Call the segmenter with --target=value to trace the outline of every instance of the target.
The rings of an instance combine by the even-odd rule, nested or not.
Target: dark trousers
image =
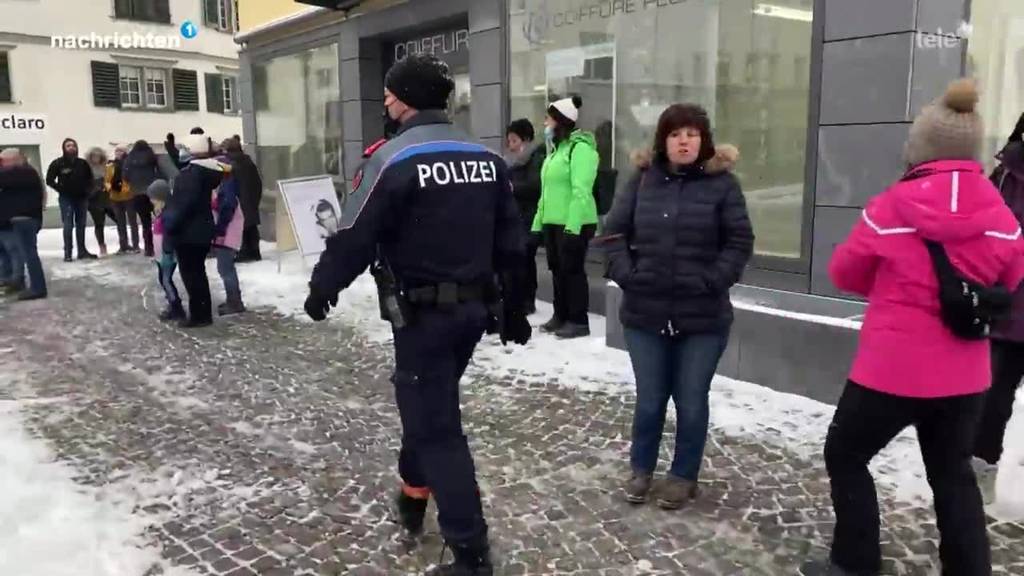
[[[1011,418],[1017,390],[1024,375],[1024,343],[1001,340],[991,340],[993,374],[992,387],[986,395],[985,406],[979,427],[974,450],[974,455],[992,464],[997,464],[1002,456],[1004,437],[1008,423]]]
[[[393,379],[403,430],[398,469],[402,479],[410,487],[429,488],[436,500],[440,527],[446,542],[455,545],[472,545],[486,538],[487,530],[475,476],[475,467],[462,426],[459,392],[459,382],[486,327],[488,314],[482,303],[464,303],[447,310],[421,308],[417,311],[415,321],[394,333],[396,370]]]
[[[831,556],[834,564],[853,572],[879,572],[881,564],[879,507],[874,483],[868,468],[869,461],[907,426],[915,425],[929,483],[933,491],[937,523],[941,536],[940,553],[944,576],[991,576],[991,556],[982,499],[971,463],[974,439],[984,400],[983,394],[934,399],[907,398],[889,395],[849,382],[840,400],[826,440],[825,459],[831,483],[836,522]]]
[[[677,415],[674,454],[669,472],[674,476],[696,482],[699,475],[709,427],[709,391],[717,366],[728,342],[729,331],[722,332],[682,335],[673,337],[626,327],[625,338],[635,375],[637,394],[632,430],[631,465],[635,471],[653,474],[656,469],[669,398],[673,400]]]
[[[139,243],[139,237],[137,215],[133,201],[113,202],[113,207],[118,230],[120,248],[123,252],[132,249],[138,249]]]
[[[584,226],[578,236],[566,233],[563,226],[546,225],[544,229],[544,237],[549,269],[552,274],[554,297],[554,317],[562,321],[588,326],[589,288],[585,267],[587,248],[596,231],[596,226],[590,225]]]
[[[526,248],[526,292],[525,296],[527,305],[534,306],[535,304],[538,287],[538,275],[536,257],[539,247],[542,241],[542,236],[535,234],[528,234]]]
[[[43,267],[38,252],[38,235],[41,228],[41,221],[33,218],[14,218],[12,222],[12,229],[19,243],[24,263],[27,269],[29,281],[28,292],[33,295],[47,295],[47,289]]]
[[[158,282],[163,290],[169,306],[174,307],[181,305],[180,295],[174,282],[173,277],[175,271],[177,267],[176,263],[172,263],[166,266],[164,266],[157,262]]]
[[[105,227],[107,215],[117,223],[117,218],[111,207],[101,205],[89,204],[88,211],[93,223],[95,237],[99,246],[106,247],[105,238]]]
[[[67,259],[72,257],[74,245],[72,236],[74,231],[74,240],[77,241],[78,255],[81,256],[88,253],[85,243],[87,200],[67,197],[62,195],[58,198],[63,227],[64,254]]]
[[[152,224],[154,207],[148,196],[144,195],[134,197],[133,205],[141,223],[145,254],[149,256],[153,256],[153,239]],[[137,248],[137,239],[134,244]]]
[[[176,254],[178,262],[179,271],[189,297],[189,315],[193,321],[212,321],[212,303],[209,283],[205,265],[205,261],[210,250],[210,246],[181,245],[177,247]]]
[[[260,233],[258,225],[246,226],[243,230],[242,244],[238,254],[238,259],[244,261],[261,260],[260,245]]]

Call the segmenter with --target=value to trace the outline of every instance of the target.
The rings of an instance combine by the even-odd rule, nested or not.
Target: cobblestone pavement
[[[137,259],[90,264],[97,274],[113,268],[139,272],[137,282],[111,286],[92,278],[54,279],[49,301],[0,305],[0,399],[50,398],[57,401],[24,404],[27,426],[80,472],[79,483],[98,485],[123,483],[154,492],[137,513],[154,517],[150,536],[174,564],[192,566],[200,575],[415,574],[438,560],[442,548],[435,522],[419,543],[404,540],[390,518],[399,430],[389,380],[389,349],[368,342],[341,321],[316,326],[260,310],[217,323],[212,329],[189,333],[156,322],[150,268]],[[624,394],[581,393],[555,384],[494,379],[472,367],[464,385],[464,408],[501,574],[579,574],[792,575],[807,557],[824,557],[832,523],[827,481],[821,460],[808,461],[758,438],[712,435],[708,446],[702,497],[689,508],[673,513],[623,503],[620,488],[626,469],[631,398]],[[932,574],[937,562],[937,537],[931,510],[884,498],[886,574]],[[998,574],[1024,574],[1024,526],[993,522],[990,531]]]

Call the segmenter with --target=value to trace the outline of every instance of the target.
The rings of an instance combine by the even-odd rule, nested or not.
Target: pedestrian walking
[[[505,159],[509,169],[509,177],[513,184],[514,194],[527,237],[526,270],[526,312],[532,315],[536,310],[537,277],[536,256],[541,240],[540,234],[535,234],[530,231],[534,220],[541,195],[541,173],[546,155],[546,149],[543,143],[535,142],[535,130],[531,122],[525,118],[511,122],[506,131],[506,141],[508,154]]]
[[[137,253],[139,241],[138,223],[133,201],[133,194],[129,185],[123,176],[123,168],[124,160],[127,155],[127,148],[122,145],[117,145],[114,151],[114,157],[107,165],[105,173],[105,185],[113,211],[119,239],[119,255]]]
[[[183,147],[189,161],[176,178],[172,193],[163,211],[163,253],[174,253],[189,300],[189,317],[180,323],[183,328],[203,327],[212,324],[212,304],[205,262],[215,236],[215,227],[212,209],[212,199],[214,191],[221,183],[223,172],[220,164],[212,157],[213,151],[208,138],[203,135],[191,135],[183,141]]]
[[[548,263],[552,276],[554,296],[554,316],[541,327],[542,331],[554,333],[558,338],[575,338],[589,335],[589,287],[585,266],[588,244],[595,234],[598,217],[593,188],[600,162],[594,134],[577,128],[582,99],[577,96],[556,101],[548,107],[545,123],[545,136],[549,152],[542,169],[541,184],[541,195],[531,231],[543,233]]]
[[[635,376],[637,396],[633,419],[630,458],[632,473],[625,490],[628,502],[646,503],[653,492],[659,507],[676,510],[696,496],[709,423],[709,393],[714,374],[728,341],[733,318],[729,289],[738,282],[753,252],[754,237],[740,182],[731,172],[739,152],[732,146],[715,147],[709,116],[702,107],[690,104],[674,104],[659,117],[652,150],[634,156],[637,171],[616,196],[605,223],[604,236],[597,242],[608,254],[606,275],[624,291],[620,315]],[[667,476],[655,490],[654,480],[669,398],[677,409],[674,452]]]
[[[242,236],[242,245],[238,252],[238,263],[258,261],[262,259],[260,248],[260,207],[263,191],[263,182],[258,168],[252,158],[244,152],[239,141],[235,137],[224,142],[223,146],[231,166],[231,173],[237,184],[240,204],[245,224]]]
[[[522,272],[525,243],[505,165],[500,158],[453,127],[445,111],[454,83],[448,66],[432,55],[416,54],[397,62],[385,76],[384,103],[389,117],[403,124],[395,137],[375,151],[355,178],[357,184],[338,231],[327,240],[327,246],[313,272],[305,308],[310,317],[320,322],[337,302],[338,293],[371,266],[378,283],[382,309],[394,327],[396,398],[403,428],[399,468],[403,486],[398,498],[399,520],[412,534],[421,530],[429,496],[435,496],[442,534],[455,562],[429,570],[428,575],[490,576],[494,572],[473,460],[462,428],[458,385],[476,346],[489,326],[500,333],[503,342],[527,343],[531,329],[523,310]],[[497,326],[492,310],[502,308],[504,321]],[[501,301],[492,298],[497,274]]]
[[[133,197],[132,201],[134,210],[140,220],[142,231],[145,256],[154,257],[152,231],[152,223],[153,207],[147,194],[148,187],[157,179],[162,177],[169,180],[169,177],[161,173],[158,164],[157,156],[151,146],[145,140],[140,140],[135,143],[125,159],[123,167],[123,180],[127,182],[132,191]],[[136,242],[133,237],[133,246],[137,247]]]
[[[239,200],[239,182],[226,155],[218,159],[224,171],[224,176],[220,185],[216,190],[212,203],[216,229],[212,249],[216,259],[218,271],[225,288],[226,301],[218,305],[218,315],[223,316],[242,313],[246,311],[242,298],[241,289],[236,267],[236,258],[242,245],[245,220]]]
[[[64,262],[71,262],[76,241],[79,259],[97,259],[88,250],[85,243],[86,218],[89,194],[92,183],[92,172],[87,162],[79,157],[79,146],[73,138],[66,138],[62,144],[62,155],[49,165],[46,177],[46,184],[57,192],[63,226]]]
[[[1024,290],[1018,289],[1014,296],[1011,312],[994,326],[992,337],[992,386],[986,397],[985,406],[979,427],[974,452],[975,456],[991,465],[997,465],[1002,456],[1004,435],[1013,411],[1016,393],[1024,374]],[[1024,115],[1022,115],[1003,150],[997,156],[1000,163],[990,178],[1019,222],[1024,225]]]
[[[831,555],[832,570],[840,574],[878,574],[881,567],[879,511],[873,480],[868,468],[870,460],[907,426],[915,426],[934,501],[941,541],[939,551],[945,575],[989,576],[992,570],[982,499],[971,464],[977,425],[991,381],[989,341],[983,337],[990,324],[987,311],[999,302],[997,284],[1014,290],[1024,277],[1024,254],[1019,223],[977,161],[984,132],[977,109],[978,95],[974,81],[963,79],[952,83],[944,95],[923,109],[911,126],[904,152],[908,170],[898,182],[870,201],[847,240],[836,248],[828,271],[838,289],[867,297],[868,307],[854,364],[827,435],[825,454],[836,518]]]
[[[38,252],[37,236],[41,228],[46,196],[43,180],[35,168],[28,164],[19,149],[11,148],[0,152],[0,240],[9,256],[11,273],[7,283],[8,290],[17,292],[20,301],[43,299],[47,297],[47,289],[44,272]],[[26,268],[28,277],[27,286],[24,281]]]
[[[93,223],[95,237],[98,243],[99,255],[103,257],[107,256],[108,252],[105,240],[105,232],[106,220],[108,216],[116,222],[105,180],[108,161],[105,153],[101,148],[95,147],[89,150],[86,157],[92,172],[92,183],[89,194],[88,210]]]

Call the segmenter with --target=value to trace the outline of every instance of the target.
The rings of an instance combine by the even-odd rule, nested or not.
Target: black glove
[[[320,294],[315,291],[311,291],[304,304],[304,308],[308,316],[312,319],[317,322],[326,320],[327,314],[331,308],[337,305],[338,299],[337,294],[331,296],[327,296]]]
[[[500,339],[503,345],[507,345],[510,341],[523,346],[528,343],[532,335],[532,328],[525,314],[520,311],[512,311],[506,310],[504,314],[504,321],[501,326],[500,335]]]

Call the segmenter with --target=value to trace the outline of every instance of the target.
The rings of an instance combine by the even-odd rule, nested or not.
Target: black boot
[[[540,326],[540,330],[544,332],[550,333],[554,333],[561,329],[565,324],[564,320],[561,319],[556,316],[554,316],[547,322]]]
[[[166,322],[182,320],[187,316],[181,303],[179,302],[170,305],[159,315],[159,319]]]
[[[485,543],[481,545],[468,546],[464,545],[448,545],[455,557],[454,562],[450,564],[439,566],[427,572],[425,576],[493,576],[494,568],[490,558],[489,546]]]
[[[184,329],[189,329],[207,327],[213,325],[213,320],[206,318],[184,318],[179,322],[179,326]]]
[[[411,535],[417,535],[421,533],[423,528],[425,516],[428,504],[430,498],[419,498],[408,495],[404,490],[399,493],[397,500],[397,511],[399,524]]]
[[[240,294],[228,294],[227,301],[219,305],[217,309],[219,316],[226,316],[236,314],[244,313],[246,310]]]

